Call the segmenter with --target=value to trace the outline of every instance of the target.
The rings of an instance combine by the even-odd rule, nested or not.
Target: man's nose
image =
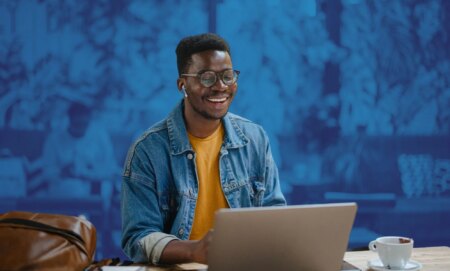
[[[212,86],[213,90],[222,91],[224,91],[229,87],[225,84],[224,83],[220,77],[218,77],[214,85]]]

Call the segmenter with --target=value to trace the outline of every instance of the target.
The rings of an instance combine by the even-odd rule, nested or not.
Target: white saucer
[[[384,267],[380,260],[381,259],[376,258],[378,259],[373,259],[369,261],[368,262],[368,267],[369,267],[374,270],[379,271],[416,271],[421,269],[422,268],[422,264],[418,262],[411,260],[409,261],[403,269],[388,269]]]

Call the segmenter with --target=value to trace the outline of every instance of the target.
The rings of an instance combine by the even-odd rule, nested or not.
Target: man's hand
[[[209,246],[213,237],[213,230],[211,230],[200,240],[193,241],[187,240],[174,240],[168,243],[164,249],[161,255],[159,263],[163,264],[173,264],[193,262],[207,264],[207,258]]]
[[[213,236],[213,230],[210,230],[201,240],[195,241],[195,246],[194,246],[192,258],[193,258],[193,262],[207,264],[207,259],[209,247],[210,244]]]

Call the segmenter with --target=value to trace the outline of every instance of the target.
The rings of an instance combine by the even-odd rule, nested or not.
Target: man
[[[124,170],[122,189],[122,248],[133,261],[170,264],[185,262],[195,262],[206,263],[208,245],[211,239],[210,230],[213,226],[214,212],[220,208],[232,208],[286,204],[280,188],[278,172],[272,156],[267,135],[260,126],[227,111],[236,93],[239,71],[233,70],[229,46],[225,40],[214,34],[202,34],[184,38],[179,43],[176,50],[179,77],[177,81],[178,89],[184,94],[184,99],[164,120],[156,124],[144,133],[129,150]]]

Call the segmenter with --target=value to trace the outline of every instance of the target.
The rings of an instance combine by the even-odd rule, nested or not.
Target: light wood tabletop
[[[422,264],[422,271],[450,271],[450,247],[427,247],[425,248],[414,248],[411,259]],[[346,252],[344,259],[362,270],[372,270],[368,268],[368,261],[377,258],[377,253],[370,251],[360,251],[356,252]]]
[[[421,263],[423,266],[421,271],[450,271],[450,248],[444,246],[442,247],[413,248],[413,251],[411,260]],[[362,270],[366,271],[373,270],[368,268],[368,261],[377,258],[376,253],[371,251],[357,251],[355,252],[346,252],[344,258],[348,262],[356,266]],[[167,268],[157,267],[145,267],[144,270],[151,271],[161,271],[184,270],[207,270],[207,265],[192,263],[190,264],[185,264]]]

